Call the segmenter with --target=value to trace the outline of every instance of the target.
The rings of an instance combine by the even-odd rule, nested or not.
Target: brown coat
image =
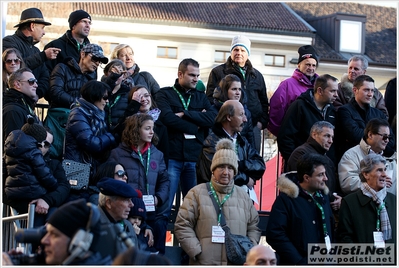
[[[215,208],[209,195],[206,184],[202,183],[192,188],[185,197],[184,201],[179,210],[175,224],[175,234],[182,248],[189,256],[191,265],[228,265],[226,254],[226,250],[224,244],[216,243],[211,242],[212,236],[212,226],[217,226],[218,224]],[[235,186],[233,179],[227,186],[216,183],[212,178],[212,183],[221,201],[234,186],[234,191],[224,204],[222,209],[226,219],[226,223],[230,228],[233,234],[245,235],[250,238],[254,245],[258,245],[261,233],[257,226],[259,221],[258,213],[248,195],[242,188]]]

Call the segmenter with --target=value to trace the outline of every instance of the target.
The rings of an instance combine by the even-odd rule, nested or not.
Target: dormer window
[[[358,21],[342,20],[340,20],[340,37],[339,50],[340,52],[357,53],[362,53],[362,45],[363,35],[362,26],[362,22]]]
[[[365,50],[365,36],[366,32],[365,28],[366,20],[366,15],[336,13],[334,14],[320,17],[308,20],[309,24],[315,28],[319,36],[334,50],[343,53],[364,54]]]

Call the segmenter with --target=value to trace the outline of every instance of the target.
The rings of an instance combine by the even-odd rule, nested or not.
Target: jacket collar
[[[286,194],[291,198],[296,198],[300,195],[306,196],[304,195],[306,195],[300,186],[297,177],[297,172],[295,171],[285,173],[281,174],[279,178],[278,179],[278,189],[282,192]],[[326,195],[329,193],[329,189],[325,183],[325,187],[322,194]]]
[[[15,34],[22,39],[27,43],[31,44],[29,45],[34,45],[39,42],[34,43],[33,38],[32,36],[26,36],[22,31],[18,29],[19,30],[16,30]]]
[[[325,155],[327,152],[327,150],[322,147],[317,141],[310,136],[309,136],[307,140],[307,143],[314,149],[319,153]]]
[[[214,134],[220,138],[230,138],[227,134],[223,129],[221,124],[219,123],[215,123],[211,129],[211,130]],[[237,141],[242,148],[245,144],[245,142],[242,137],[240,133],[237,133]]]

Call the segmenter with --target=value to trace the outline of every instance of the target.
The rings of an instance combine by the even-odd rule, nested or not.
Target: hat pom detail
[[[234,149],[234,148],[233,144],[231,140],[227,138],[223,138],[219,140],[216,145],[216,151],[223,149],[235,150]]]

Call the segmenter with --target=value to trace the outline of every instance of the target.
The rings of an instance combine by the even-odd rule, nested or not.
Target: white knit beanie
[[[250,53],[251,42],[246,36],[240,35],[238,36],[233,37],[231,45],[231,52],[236,46],[240,46],[244,47],[247,51],[249,57]]]
[[[230,139],[226,138],[222,138],[217,142],[216,147],[216,151],[213,157],[211,165],[211,168],[210,168],[212,172],[219,166],[227,164],[232,166],[234,169],[234,175],[236,175],[238,170],[238,158],[236,152],[235,152],[233,143]]]

